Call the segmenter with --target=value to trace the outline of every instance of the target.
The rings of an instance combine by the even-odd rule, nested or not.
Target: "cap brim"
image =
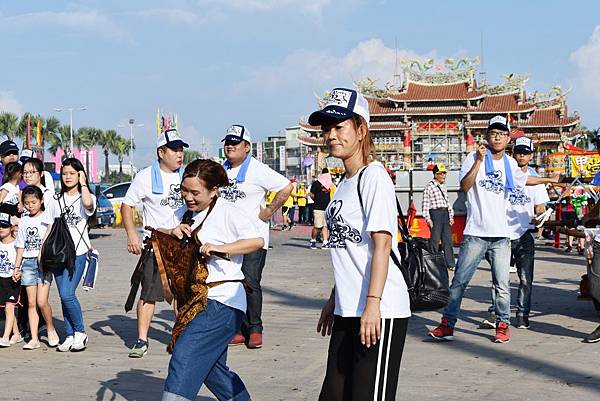
[[[489,125],[487,129],[489,131],[493,129],[499,129],[505,131],[509,131],[509,128],[505,125],[501,123],[494,123],[490,125]]]
[[[0,228],[12,228],[12,225],[11,224],[1,223],[0,224]]]
[[[319,126],[329,122],[337,122],[346,120],[354,116],[356,114],[348,110],[348,109],[336,106],[329,106],[321,110],[313,112],[309,117],[308,122],[311,125],[315,126]]]
[[[243,138],[242,140],[239,136],[233,135],[227,135],[226,137],[221,140],[221,142],[226,142],[226,141],[238,143],[242,142]]]
[[[181,140],[177,140],[169,142],[164,146],[166,146],[172,149],[183,148],[189,148],[189,145],[183,141]]]
[[[527,147],[521,146],[515,146],[513,150],[513,153],[528,154],[534,153],[533,152],[533,151]]]

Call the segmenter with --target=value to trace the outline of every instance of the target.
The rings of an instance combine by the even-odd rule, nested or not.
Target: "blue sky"
[[[392,79],[396,42],[400,57],[450,57],[479,56],[483,32],[485,72],[492,83],[501,81],[502,74],[519,73],[530,75],[526,90],[546,92],[555,85],[574,89],[569,98],[570,112],[578,109],[586,126],[594,128],[600,125],[600,2],[594,0],[571,3],[560,1],[435,1],[422,2],[337,0],[181,0],[87,1],[1,1],[0,6],[0,41],[3,51],[0,67],[0,109],[54,115],[68,123],[68,114],[53,112],[54,107],[87,106],[88,110],[74,113],[75,127],[94,126],[105,129],[115,128],[132,117],[146,126],[136,130],[136,161],[149,163],[153,154],[155,108],[178,112],[183,135],[198,149],[204,137],[214,154],[227,127],[235,123],[245,124],[257,139],[274,134],[309,114],[316,106],[315,95],[338,85],[350,86],[355,79],[374,76],[382,85]]]

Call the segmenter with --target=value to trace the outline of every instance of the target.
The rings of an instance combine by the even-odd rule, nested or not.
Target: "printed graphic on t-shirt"
[[[488,191],[496,193],[501,193],[504,189],[504,185],[503,174],[501,170],[496,170],[491,173],[486,175],[484,179],[479,181],[479,186]]]
[[[183,201],[181,197],[180,188],[180,184],[171,184],[169,190],[169,195],[160,201],[161,206],[168,206],[175,210],[181,208],[183,205]]]
[[[69,205],[64,207],[65,219],[67,225],[72,226],[77,226],[78,223],[84,219],[79,215],[80,214],[75,213],[74,207],[73,205]],[[37,232],[37,227],[36,230]]]
[[[327,224],[329,231],[329,236],[328,243],[331,248],[339,248],[346,249],[346,241],[359,244],[362,240],[362,238],[358,230],[348,225],[340,214],[343,203],[343,200],[335,200],[330,205],[327,210],[326,216]]]
[[[9,256],[7,251],[2,250],[1,252],[0,250],[0,273],[9,273],[13,268],[13,263],[10,261]]]
[[[531,198],[530,197],[526,195],[524,188],[515,188],[509,195],[508,200],[511,205],[525,205],[531,202]]]
[[[229,180],[230,185],[219,189],[221,198],[233,203],[240,199],[246,198],[246,194],[238,187],[236,179],[235,178]]]
[[[25,251],[37,250],[41,248],[42,243],[42,239],[38,232],[38,227],[27,227],[25,231],[26,235],[25,242]]]
[[[14,193],[10,198],[7,196],[4,201],[4,203],[14,205],[18,204],[19,201],[19,197],[18,193]]]

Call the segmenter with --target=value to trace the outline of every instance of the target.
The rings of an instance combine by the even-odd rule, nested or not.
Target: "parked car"
[[[106,196],[100,192],[100,187],[94,184],[90,184],[90,189],[96,196],[96,211],[91,217],[89,221],[89,226],[92,228],[100,228],[108,226],[112,226],[116,221],[116,213],[114,212],[112,204]]]
[[[120,225],[122,220],[120,210],[121,204],[131,183],[132,182],[124,182],[112,186],[102,191],[102,194],[105,195],[111,204],[116,216],[116,225]]]

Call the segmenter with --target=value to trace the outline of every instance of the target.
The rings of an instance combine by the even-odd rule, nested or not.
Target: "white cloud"
[[[83,31],[91,32],[109,38],[114,39],[125,40],[131,42],[132,38],[129,34],[121,29],[109,16],[102,14],[97,11],[64,11],[60,12],[46,11],[41,12],[27,13],[19,15],[0,17],[0,30],[18,30],[31,29],[37,26],[58,26]]]
[[[570,55],[570,59],[577,66],[577,75],[574,80],[575,90],[574,94],[579,98],[578,100],[582,102],[585,109],[595,113],[600,107],[600,26],[596,26],[587,43],[576,50]],[[597,121],[598,119],[595,115],[593,118]]]
[[[317,91],[322,91],[336,85],[349,85],[355,81],[367,78],[377,79],[377,85],[382,87],[387,83],[392,81],[396,64],[396,49],[387,47],[380,39],[370,39],[360,43],[345,54],[340,56],[336,55],[330,50],[297,50],[290,54],[278,65],[262,67],[249,72],[250,78],[237,85],[236,92],[243,92],[257,88],[264,90],[279,90],[300,84],[310,87]],[[417,58],[435,58],[435,50],[420,55],[410,50],[398,50],[398,59]]]
[[[0,112],[11,112],[16,114],[20,116],[22,113],[22,105],[16,97],[14,93],[9,91],[0,91]]]
[[[198,0],[199,5],[206,5],[217,6],[223,9],[228,9],[238,11],[249,11],[270,12],[284,9],[288,9],[296,10],[305,15],[317,18],[321,18],[323,9],[332,3],[332,0],[229,0],[225,1],[221,0]]]
[[[167,21],[177,24],[198,25],[204,23],[205,19],[193,12],[180,9],[155,8],[137,12],[136,14],[142,17]]]

